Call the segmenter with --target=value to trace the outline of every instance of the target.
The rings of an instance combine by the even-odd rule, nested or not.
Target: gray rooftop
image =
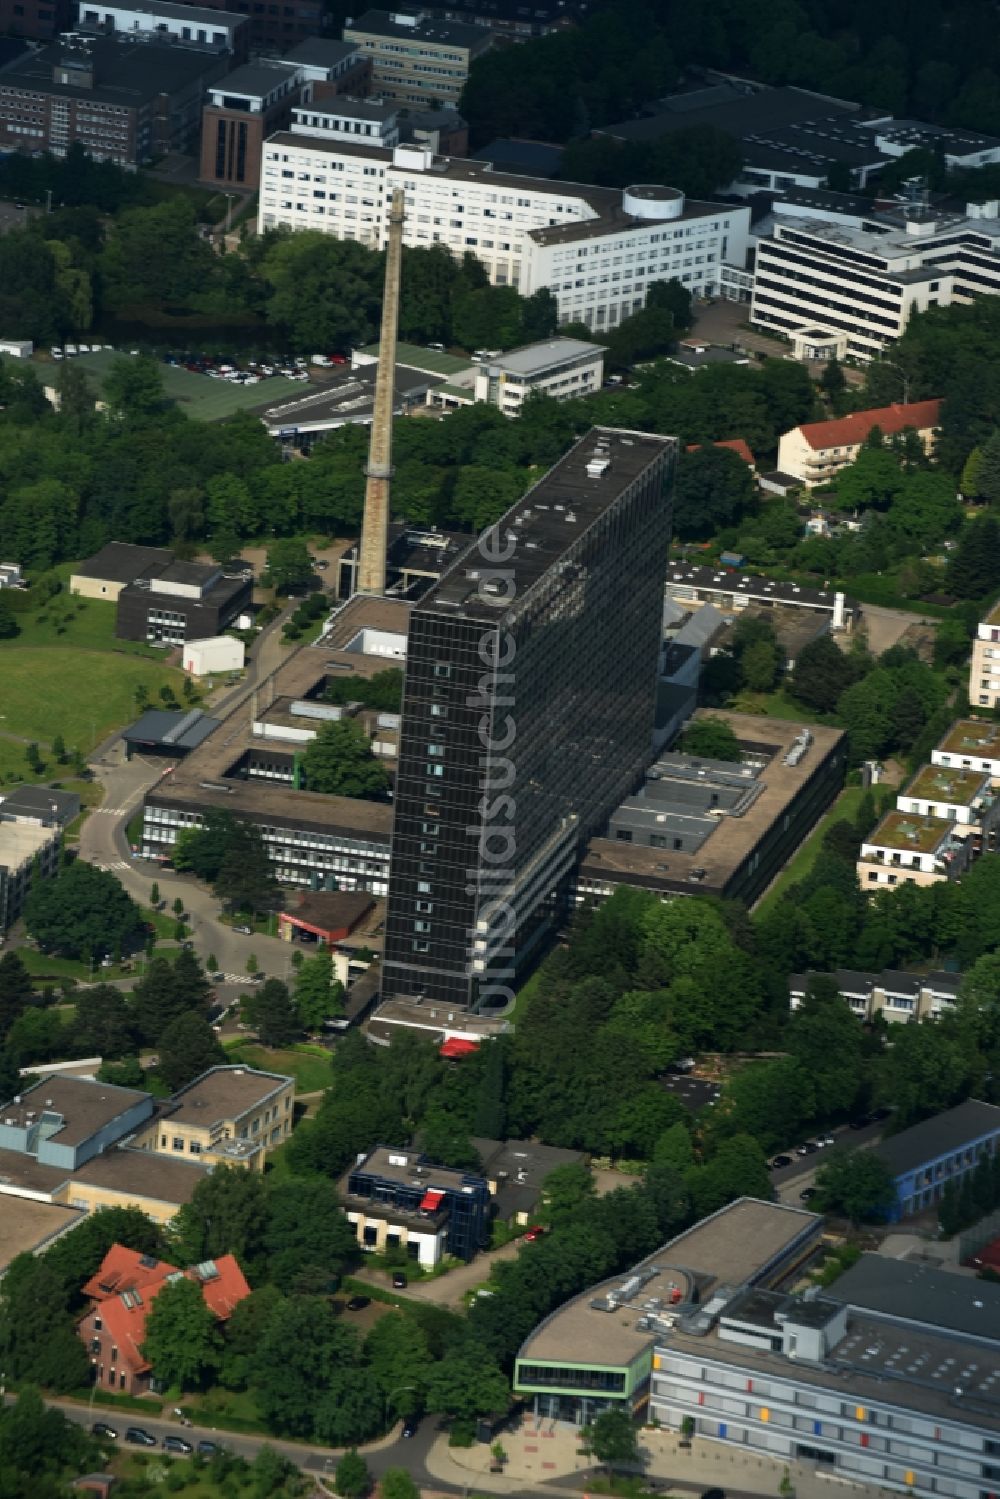
[[[404,13],[373,9],[366,11],[356,19],[344,24],[345,37],[354,34],[367,34],[399,39],[428,41],[436,45],[477,50],[489,45],[491,38],[482,28],[471,24],[438,21],[416,7],[406,13],[419,19],[417,24],[400,24],[396,19],[397,14]]]
[[[392,102],[355,99],[347,95],[340,95],[331,99],[321,98],[296,107],[296,114],[306,114],[331,115],[341,118],[386,123],[396,118],[399,113],[399,104]]]
[[[281,84],[287,83],[292,72],[284,61],[275,60],[274,62],[258,62],[244,64],[216,81],[212,87],[229,95],[242,95],[252,97],[266,96]]]
[[[0,820],[0,869],[16,870],[32,859],[52,840],[58,836],[57,830],[31,822],[22,822],[10,820]]]
[[[498,548],[506,546],[502,539],[510,533],[519,542],[507,566],[513,577],[507,595],[495,603],[480,591],[478,542],[471,540],[468,551],[455,561],[417,606],[421,612],[456,614],[496,623],[523,607],[527,594],[555,562],[588,531],[618,499],[622,492],[676,445],[676,439],[597,426],[578,440],[566,455],[517,501],[491,530]],[[588,467],[597,454],[606,465],[599,474],[588,473]],[[507,605],[508,596],[516,601]]]
[[[209,1069],[173,1096],[168,1110],[171,1122],[208,1127],[219,1121],[239,1119],[290,1085],[294,1088],[293,1079],[285,1075],[257,1070],[249,1067],[220,1065]]]
[[[120,583],[129,583],[154,568],[159,569],[169,565],[174,559],[174,553],[167,549],[112,542],[107,544],[97,553],[74,567],[72,575]]]
[[[554,371],[579,360],[605,354],[604,346],[566,337],[559,337],[519,347],[489,361],[490,368],[495,367],[508,373],[526,376]]]
[[[283,61],[309,66],[333,68],[359,52],[358,43],[312,36],[283,53]]]
[[[255,408],[255,413],[271,431],[320,429],[349,423],[367,423],[372,417],[377,364],[369,364],[336,378],[310,394]],[[398,413],[441,383],[441,377],[397,364],[394,375],[395,409]]]
[[[1000,1285],[872,1253],[866,1253],[827,1289],[826,1296],[862,1311],[919,1323],[935,1332],[985,1338],[996,1343],[1000,1334]]]
[[[668,566],[666,577],[666,592],[691,588],[722,594],[764,599],[768,601],[827,608],[832,611],[835,603],[835,590],[819,589],[774,580],[766,576],[702,565],[690,566],[671,562]]]
[[[126,742],[169,746],[181,751],[191,750],[205,739],[219,726],[220,720],[206,715],[200,709],[167,711],[151,708],[121,733]]]
[[[879,1155],[896,1177],[900,1176],[940,1157],[963,1148],[993,1132],[1000,1132],[1000,1106],[970,1099],[881,1142],[877,1148]]]
[[[43,785],[30,785],[26,784],[0,793],[0,821],[15,819],[40,820],[43,824],[56,825],[65,825],[77,815],[80,809],[80,799],[77,794],[56,789]]]
[[[55,96],[107,103],[133,110],[150,104],[161,94],[171,94],[187,88],[200,77],[215,77],[220,67],[220,55],[197,44],[160,43],[129,35],[87,37],[95,67],[94,86],[54,82],[53,68],[63,55],[62,46],[57,42],[32,52],[4,70],[4,86]]]
[[[748,93],[744,86],[721,84],[705,90],[671,95],[659,101],[659,111],[640,118],[603,126],[596,133],[622,140],[650,140],[673,131],[701,125],[711,125],[739,138],[780,129],[805,122],[822,120],[832,125],[859,110],[857,105],[793,87],[767,88]]]

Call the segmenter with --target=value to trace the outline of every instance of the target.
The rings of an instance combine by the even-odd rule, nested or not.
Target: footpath
[[[786,1469],[796,1499],[884,1499],[885,1491],[877,1486],[850,1482],[797,1462],[787,1463],[730,1443],[694,1438],[690,1447],[682,1446],[678,1433],[645,1428],[639,1438],[643,1477],[658,1491],[700,1495],[709,1489],[721,1488],[729,1499],[739,1496],[771,1496],[777,1499]],[[450,1486],[461,1485],[470,1494],[512,1494],[530,1489],[562,1489],[587,1494],[589,1481],[598,1476],[591,1457],[579,1451],[579,1429],[566,1423],[528,1419],[515,1432],[504,1432],[501,1439],[506,1455],[503,1474],[490,1472],[491,1452],[488,1443],[468,1448],[448,1448],[446,1436],[441,1436],[426,1454],[425,1467],[431,1478]]]

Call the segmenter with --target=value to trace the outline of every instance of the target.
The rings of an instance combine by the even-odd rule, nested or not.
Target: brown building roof
[[[283,914],[293,921],[299,921],[324,931],[352,930],[374,907],[376,902],[374,897],[364,892],[334,891],[301,892],[291,905]]]
[[[20,1095],[20,1103],[12,1101],[0,1105],[0,1119],[22,1128],[38,1120],[42,1113],[62,1115],[64,1123],[54,1136],[60,1145],[78,1145],[137,1104],[150,1099],[144,1091],[115,1086],[94,1080],[50,1073]]]
[[[235,1119],[252,1110],[293,1082],[291,1078],[284,1075],[256,1070],[245,1066],[219,1066],[209,1070],[175,1095],[169,1117],[169,1124],[179,1123],[208,1127],[218,1120]]]

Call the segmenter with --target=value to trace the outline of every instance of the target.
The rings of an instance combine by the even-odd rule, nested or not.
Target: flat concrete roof
[[[31,860],[59,834],[58,827],[46,827],[34,822],[16,822],[0,818],[0,867],[15,871]]]
[[[650,888],[720,891],[738,868],[781,817],[787,807],[816,771],[817,765],[835,751],[845,738],[842,730],[812,723],[805,725],[776,718],[700,708],[694,718],[719,718],[733,729],[741,744],[768,749],[770,758],[757,779],[763,789],[741,817],[722,817],[712,834],[697,850],[689,852],[658,849],[601,837],[589,841],[580,872],[587,879],[640,884]],[[787,765],[783,760],[805,726],[813,740],[797,764]]]
[[[545,341],[533,343],[510,351],[488,361],[488,367],[496,367],[508,373],[528,376],[558,369],[569,362],[590,357],[604,357],[606,351],[604,346],[566,337],[559,337]]]
[[[70,1190],[75,1182],[114,1191],[138,1201],[144,1199],[165,1204],[181,1206],[190,1200],[197,1186],[209,1173],[209,1168],[193,1160],[181,1159],[147,1150],[116,1148],[94,1158],[69,1176]]]
[[[469,549],[452,563],[416,606],[419,614],[486,621],[496,627],[521,612],[533,586],[614,506],[624,492],[643,475],[676,452],[676,438],[605,427],[595,427],[583,435],[553,467],[519,498],[487,533],[499,547],[509,533],[519,542],[507,565],[507,592],[495,603],[480,591],[481,559],[475,538],[470,536]],[[591,466],[594,460],[603,465],[596,473]]]
[[[969,1098],[960,1104],[881,1141],[876,1148],[878,1154],[895,1176],[917,1169],[940,1157],[962,1149],[995,1131],[1000,1131],[1000,1106]]]
[[[86,1140],[139,1103],[150,1100],[150,1095],[144,1091],[116,1086],[94,1080],[58,1074],[50,1074],[41,1076],[40,1081],[20,1095],[20,1103],[9,1101],[0,1106],[0,1121],[21,1127],[39,1120],[44,1114],[57,1114],[63,1117],[63,1125],[49,1137],[57,1144],[75,1146]]]
[[[179,1123],[209,1127],[217,1121],[240,1118],[289,1085],[294,1088],[294,1079],[284,1075],[256,1070],[245,1066],[219,1066],[209,1070],[175,1095],[167,1118],[170,1124]]]
[[[0,1201],[0,1274],[4,1271],[18,1254],[33,1251],[55,1235],[83,1217],[79,1210],[68,1207],[4,1195]]]
[[[742,1197],[667,1243],[630,1270],[605,1280],[564,1304],[529,1335],[518,1352],[518,1360],[564,1361],[573,1364],[596,1364],[624,1367],[658,1339],[652,1330],[638,1326],[646,1302],[657,1297],[669,1304],[673,1287],[679,1287],[686,1301],[693,1288],[750,1283],[801,1236],[819,1235],[823,1219],[804,1210]],[[610,1312],[591,1305],[640,1272],[656,1269],[634,1297]]]

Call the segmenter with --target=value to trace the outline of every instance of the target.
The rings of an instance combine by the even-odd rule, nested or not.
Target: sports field
[[[205,421],[222,420],[243,409],[310,393],[308,385],[277,376],[262,381],[256,385],[242,385],[194,373],[178,366],[159,363],[165,394],[194,419]],[[96,384],[101,385],[113,362],[124,355],[119,352],[103,350],[97,353],[77,356],[76,361],[80,367]]]

